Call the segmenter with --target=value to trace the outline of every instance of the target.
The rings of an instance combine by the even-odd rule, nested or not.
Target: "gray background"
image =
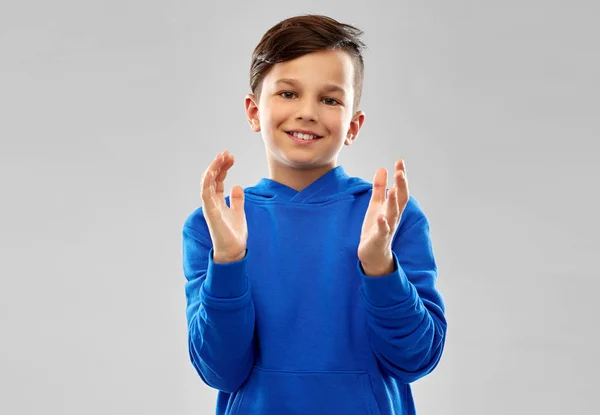
[[[243,110],[251,52],[264,32],[280,20],[300,13],[322,13],[363,28],[368,47],[362,108],[368,116],[356,144],[343,150],[340,161],[349,173],[370,180],[378,167],[392,168],[396,158],[406,159],[410,188],[431,221],[434,248],[439,267],[439,286],[446,300],[449,331],[443,360],[432,374],[413,385],[419,414],[597,414],[598,288],[598,175],[593,164],[597,157],[599,80],[597,6],[571,1],[342,2],[338,4],[306,1],[300,6],[277,1],[230,2],[112,0],[3,2],[0,8],[0,209],[0,414],[211,414],[216,393],[201,382],[187,356],[184,283],[181,261],[181,229],[186,216],[200,205],[199,181],[202,173],[216,153],[228,149],[237,159],[225,185],[251,186],[267,173],[261,136],[250,131]]]

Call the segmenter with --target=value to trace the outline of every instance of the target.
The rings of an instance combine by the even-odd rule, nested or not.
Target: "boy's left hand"
[[[380,276],[387,275],[394,271],[394,266],[391,248],[392,240],[405,207],[409,199],[409,192],[404,161],[400,158],[395,164],[394,185],[390,188],[386,198],[387,170],[383,168],[378,169],[374,178],[372,196],[363,221],[358,252],[358,256],[366,276]]]

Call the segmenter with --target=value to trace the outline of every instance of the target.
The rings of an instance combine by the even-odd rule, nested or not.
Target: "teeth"
[[[304,140],[311,140],[316,138],[317,137],[313,135],[294,132],[290,133],[295,137]]]

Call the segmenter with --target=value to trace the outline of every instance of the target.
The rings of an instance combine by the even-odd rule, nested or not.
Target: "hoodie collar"
[[[332,200],[334,196],[347,191],[351,180],[341,165],[335,167],[313,182],[302,190],[298,191],[290,187],[268,178],[262,178],[255,187],[248,189],[250,194],[257,196],[264,200],[265,198],[273,201],[303,204],[304,203],[317,203]]]

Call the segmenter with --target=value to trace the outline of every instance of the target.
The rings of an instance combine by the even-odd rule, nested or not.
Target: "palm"
[[[218,229],[217,238],[225,240],[231,245],[239,246],[244,245],[247,238],[247,227],[246,218],[244,212],[238,213],[234,212],[225,202],[224,191],[215,191],[213,201],[207,210],[211,210],[208,214],[215,229]]]
[[[378,253],[386,252],[389,247],[391,250],[391,238],[381,238],[380,226],[378,216],[383,213],[385,217],[386,209],[385,202],[382,202],[372,197],[363,221],[361,232],[358,253],[358,258],[367,258],[372,257]]]
[[[364,218],[361,231],[359,247],[367,246],[375,242],[378,237],[379,233],[379,227],[377,217],[379,213],[383,213],[384,209],[383,204],[379,203],[374,203],[370,203]]]
[[[224,180],[228,170],[234,164],[234,158],[229,153],[225,152],[218,155],[204,174],[202,186],[202,194],[203,206],[213,245],[215,259],[232,260],[238,259],[245,252],[248,234],[246,218],[243,205],[244,197],[242,188],[238,186],[232,188],[229,208],[226,203],[224,192]]]
[[[400,219],[409,197],[408,185],[404,175],[405,169],[403,160],[397,160],[396,165],[396,171],[394,177],[394,185],[386,196],[387,170],[382,168],[377,171],[374,179],[372,196],[363,221],[358,252],[359,259],[364,263],[375,263],[391,251],[392,238],[399,223]]]

